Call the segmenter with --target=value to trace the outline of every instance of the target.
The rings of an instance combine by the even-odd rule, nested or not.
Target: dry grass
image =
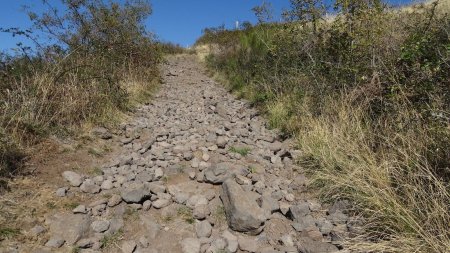
[[[309,113],[310,109],[306,103],[299,108],[302,120],[296,122],[298,129],[295,133],[298,141],[299,148],[303,150],[306,156],[302,163],[309,169],[314,183],[323,198],[330,201],[338,199],[351,199],[354,204],[354,211],[366,217],[364,232],[354,239],[347,241],[347,248],[357,251],[372,252],[447,252],[450,247],[450,233],[447,228],[450,223],[449,206],[450,195],[448,182],[438,178],[424,156],[430,140],[426,129],[419,129],[420,132],[398,132],[386,126],[382,133],[371,128],[362,109],[354,106],[345,99],[340,100],[324,99],[326,106],[325,113],[319,116],[314,116]],[[285,123],[285,112],[290,105],[279,102],[269,108],[269,121],[282,119]],[[403,117],[409,117],[410,112],[405,109]],[[376,142],[381,142],[378,148],[373,148]]]
[[[15,161],[23,157],[20,150],[34,144],[40,139],[50,134],[65,135],[80,134],[80,130],[87,131],[94,125],[114,126],[125,118],[126,111],[149,99],[159,82],[157,69],[134,69],[122,70],[119,85],[115,88],[111,89],[108,84],[98,79],[87,81],[75,74],[69,74],[60,82],[55,81],[55,76],[62,71],[63,66],[57,65],[50,65],[48,71],[36,72],[29,76],[12,83],[11,87],[0,93],[2,102],[0,106],[0,124],[2,128],[0,146],[0,161],[5,163],[0,166],[0,176],[7,176],[18,168]]]

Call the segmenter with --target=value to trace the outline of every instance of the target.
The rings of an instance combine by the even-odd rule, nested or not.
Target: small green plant
[[[173,216],[169,215],[163,217],[163,222],[168,223],[172,221],[173,220]]]
[[[251,149],[247,147],[236,147],[234,146],[229,149],[230,152],[240,154],[242,156],[247,156],[249,153]]]
[[[161,180],[166,183],[169,181],[169,176],[168,175],[164,175]]]
[[[91,147],[88,149],[88,153],[96,157],[102,157],[104,155],[102,151],[98,149]]]
[[[79,206],[81,204],[77,202],[68,202],[70,203],[65,203],[64,206],[64,208],[68,210],[72,210]]]
[[[122,239],[123,235],[123,231],[121,228],[120,230],[110,235],[106,235],[105,238],[104,236],[100,242],[101,244],[101,248],[106,249],[110,247],[112,245],[116,244]]]
[[[71,253],[80,253],[81,252],[81,248],[79,247],[73,247],[71,251]]]
[[[183,207],[178,208],[177,212],[179,216],[187,222],[187,223],[192,224],[195,222],[195,219],[193,218],[192,209],[186,206],[181,206]]]
[[[257,171],[257,169],[255,167],[251,166],[249,166],[248,169],[250,173],[256,173]]]
[[[5,227],[4,228],[0,228],[0,238],[1,240],[5,239],[9,239],[14,237],[20,234],[20,230],[15,228],[11,228]]]
[[[220,206],[217,206],[213,213],[212,211],[212,216],[217,223],[220,224],[224,224],[226,221],[226,214],[225,209],[223,205],[218,205]]]
[[[91,174],[94,175],[103,175],[103,171],[98,167],[94,167],[93,169],[92,167]]]
[[[50,209],[55,209],[57,207],[56,204],[57,203],[51,202],[47,202],[46,205],[47,208]]]

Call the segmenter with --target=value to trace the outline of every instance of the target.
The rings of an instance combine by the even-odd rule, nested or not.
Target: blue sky
[[[224,24],[228,27],[233,27],[236,21],[246,21],[257,22],[251,8],[262,3],[262,0],[151,0],[153,8],[153,14],[146,22],[148,29],[156,34],[160,40],[173,42],[185,46],[192,45],[201,34],[202,29],[206,27],[215,27]],[[0,26],[5,28],[14,27],[28,28],[30,25],[27,15],[21,10],[21,6],[26,5],[31,6],[33,10],[37,11],[42,10],[41,0],[0,0]],[[15,46],[18,39],[12,38],[10,34],[0,33],[0,50],[5,50]],[[271,2],[274,8],[274,16],[279,17],[283,9],[289,8],[289,0],[272,0]],[[392,4],[409,3],[411,0],[390,0]],[[51,0],[51,2],[57,3],[61,0]]]

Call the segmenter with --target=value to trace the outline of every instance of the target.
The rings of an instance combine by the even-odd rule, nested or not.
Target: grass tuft
[[[242,156],[247,156],[251,150],[250,148],[246,147],[238,147],[232,146],[234,147],[230,147],[229,151],[233,153],[236,153],[241,155]]]

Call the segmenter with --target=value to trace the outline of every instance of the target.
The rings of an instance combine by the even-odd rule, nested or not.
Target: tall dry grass
[[[365,217],[363,233],[346,243],[348,248],[357,251],[382,252],[447,252],[450,247],[450,233],[447,227],[450,223],[449,208],[450,195],[448,182],[439,177],[423,155],[429,147],[428,129],[415,129],[415,133],[409,132],[399,132],[386,126],[381,133],[373,128],[363,108],[356,107],[347,100],[330,99],[326,104],[325,113],[319,116],[308,114],[308,108],[301,108],[305,111],[297,125],[296,135],[300,149],[306,154],[302,163],[311,174],[315,185],[324,200],[348,199],[353,201],[355,212]]]

